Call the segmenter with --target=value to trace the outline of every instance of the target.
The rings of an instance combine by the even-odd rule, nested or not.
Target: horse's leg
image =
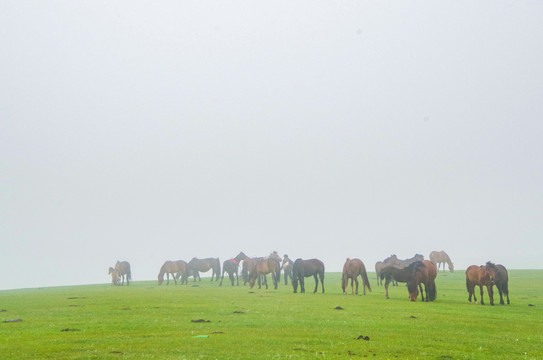
[[[422,286],[422,283],[419,283],[419,291],[421,295],[421,301],[423,301],[424,303],[425,299],[424,294]]]
[[[234,273],[236,278],[237,286],[239,286],[239,281],[238,272],[237,271]]]
[[[491,284],[486,286],[488,287],[487,288],[488,294],[490,301],[490,305],[492,306],[494,305],[493,292],[493,285]]]
[[[324,287],[324,270],[321,274],[320,272],[319,275],[321,281],[322,293],[324,293],[325,292]]]
[[[481,285],[483,284],[479,285],[480,289],[481,303],[480,301],[481,305],[484,305],[483,293],[484,295],[483,285]]]
[[[388,290],[389,282],[389,278],[386,278],[385,281],[385,293],[386,299],[389,299]]]
[[[300,277],[299,281],[300,283],[300,290],[301,288],[300,292],[302,293],[305,293],[305,276],[302,274]]]

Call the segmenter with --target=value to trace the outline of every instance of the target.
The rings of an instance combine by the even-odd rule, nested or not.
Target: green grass
[[[307,294],[293,294],[291,286],[280,286],[278,290],[223,286],[204,278],[200,283],[189,282],[188,286],[159,286],[154,282],[134,282],[128,287],[113,287],[107,284],[81,286],[0,291],[0,321],[0,359],[146,359],[328,359],[364,358],[381,359],[543,359],[543,270],[512,270],[510,274],[510,291],[511,305],[497,306],[468,304],[463,271],[440,273],[437,280],[438,297],[435,303],[408,302],[406,286],[390,287],[390,300],[385,299],[384,288],[375,285],[375,274],[369,274],[374,292],[356,296],[341,294],[339,273],[326,273],[326,294],[311,292],[314,285],[312,277],[306,280]],[[359,335],[369,336],[370,340],[356,340]],[[199,319],[210,320],[204,323],[193,323]],[[22,322],[3,322],[20,318]],[[345,310],[335,310],[339,306]]]

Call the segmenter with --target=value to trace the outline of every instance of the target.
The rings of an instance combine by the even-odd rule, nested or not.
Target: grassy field
[[[510,274],[510,291],[511,305],[497,306],[468,304],[463,271],[440,273],[437,280],[438,297],[434,303],[408,302],[406,286],[390,288],[390,299],[386,301],[383,288],[375,285],[375,274],[369,273],[373,291],[365,296],[342,295],[340,287],[340,273],[326,273],[325,293],[312,294],[314,283],[311,277],[306,282],[307,294],[293,294],[291,286],[280,286],[278,290],[250,289],[246,287],[219,286],[205,278],[200,282],[182,286],[159,286],[154,282],[134,282],[128,287],[113,287],[108,284],[80,286],[0,291],[0,358],[5,359],[236,359],[335,359],[358,358],[387,359],[543,359],[543,270],[512,270]]]

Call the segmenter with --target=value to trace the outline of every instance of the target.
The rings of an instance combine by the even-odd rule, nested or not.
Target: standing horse
[[[426,260],[422,261],[425,266],[417,269],[417,280],[421,295],[423,301],[435,301],[437,294],[435,283],[435,279],[437,275],[437,269],[433,262]],[[424,284],[425,288],[423,293],[422,284]],[[425,300],[424,294],[426,294],[426,298]]]
[[[129,281],[131,280],[131,273],[130,264],[126,261],[117,261],[115,266],[115,270],[117,271],[119,276],[121,279],[121,286],[124,285],[125,278],[126,278],[127,286],[129,285]]]
[[[229,278],[232,284],[233,287],[234,285],[234,275],[235,275],[238,287],[239,285],[239,278],[238,276],[239,262],[248,257],[242,252],[240,252],[237,256],[231,259],[223,261],[223,269],[221,279],[219,286],[222,286],[222,284],[224,277],[224,273],[227,272],[229,276]]]
[[[480,286],[481,305],[484,305],[483,292],[483,286],[486,286],[491,305],[494,306],[493,295],[493,272],[487,270],[486,266],[471,265],[467,268],[466,273],[466,285],[469,296],[468,299],[471,304],[472,295],[476,304],[477,303],[477,299],[475,295],[475,286]]]
[[[166,261],[162,266],[158,275],[158,285],[162,285],[164,278],[165,273],[167,277],[167,285],[169,285],[169,281],[170,273],[176,285],[177,284],[177,280],[180,276],[185,274],[188,265],[185,261],[181,260],[175,261]]]
[[[351,286],[352,294],[355,294],[353,287],[353,280],[356,284],[356,295],[358,295],[358,289],[359,285],[358,276],[361,276],[363,284],[363,294],[366,295],[366,286],[370,292],[371,291],[371,287],[368,279],[366,269],[364,264],[361,260],[356,258],[352,259],[347,258],[343,268],[342,279],[342,285],[343,293],[346,294],[346,287],[347,289],[349,278],[351,281]]]
[[[221,267],[220,263],[219,258],[208,258],[202,259],[194,258],[189,261],[186,274],[183,277],[187,277],[193,274],[195,282],[197,277],[200,282],[201,280],[199,272],[206,272],[212,269],[211,282],[215,277],[215,281],[219,281],[220,271],[220,267]]]
[[[277,289],[279,280],[280,268],[280,261],[274,256],[270,256],[256,262],[254,266],[251,270],[249,274],[249,282],[251,290],[254,286],[255,282],[258,277],[259,281],[259,289],[261,288],[261,284],[260,277],[263,276],[264,283],[267,290],[268,288],[266,275],[271,273],[273,283],[275,289]]]
[[[111,275],[112,281],[112,285],[116,286],[120,285],[120,280],[118,271],[113,268],[114,267],[109,267],[109,271],[108,274]]]
[[[316,293],[318,289],[319,279],[320,278],[321,285],[323,294],[325,292],[324,287],[324,271],[325,269],[324,264],[321,260],[315,259],[311,259],[305,260],[298,258],[294,263],[292,273],[292,282],[294,293],[297,293],[298,283],[300,284],[300,293],[305,293],[305,277],[313,276],[315,280],[315,286],[314,293]]]
[[[282,261],[281,265],[281,269],[283,272],[285,285],[288,285],[288,279],[290,278],[292,283],[292,269],[294,262],[285,254]]]
[[[443,271],[445,271],[445,263],[447,263],[449,268],[450,272],[454,272],[454,266],[450,258],[445,251],[432,251],[429,255],[430,261],[434,263],[437,267],[438,272],[441,264],[443,268]]]
[[[385,295],[387,299],[389,299],[388,290],[388,285],[393,279],[399,282],[407,283],[409,298],[411,301],[415,301],[418,295],[418,290],[417,288],[418,284],[417,273],[418,269],[425,266],[422,261],[416,261],[404,268],[400,268],[392,265],[385,266],[381,271],[381,279],[386,279],[385,284]]]
[[[500,264],[496,265],[490,262],[486,262],[486,269],[494,274],[493,276],[494,282],[498,290],[500,297],[500,305],[504,305],[503,295],[505,294],[507,299],[507,304],[510,304],[508,286],[508,274],[507,270],[504,266]]]

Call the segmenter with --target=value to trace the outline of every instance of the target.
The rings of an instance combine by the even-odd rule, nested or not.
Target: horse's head
[[[451,262],[449,266],[449,268],[450,272],[454,272],[454,264]]]
[[[498,270],[497,266],[493,263],[489,261],[488,261],[485,266],[485,268],[489,276],[491,282],[493,283],[494,281],[494,279]]]
[[[407,285],[409,296],[410,301],[416,301],[419,292],[418,291],[418,287],[416,282],[408,282]]]

